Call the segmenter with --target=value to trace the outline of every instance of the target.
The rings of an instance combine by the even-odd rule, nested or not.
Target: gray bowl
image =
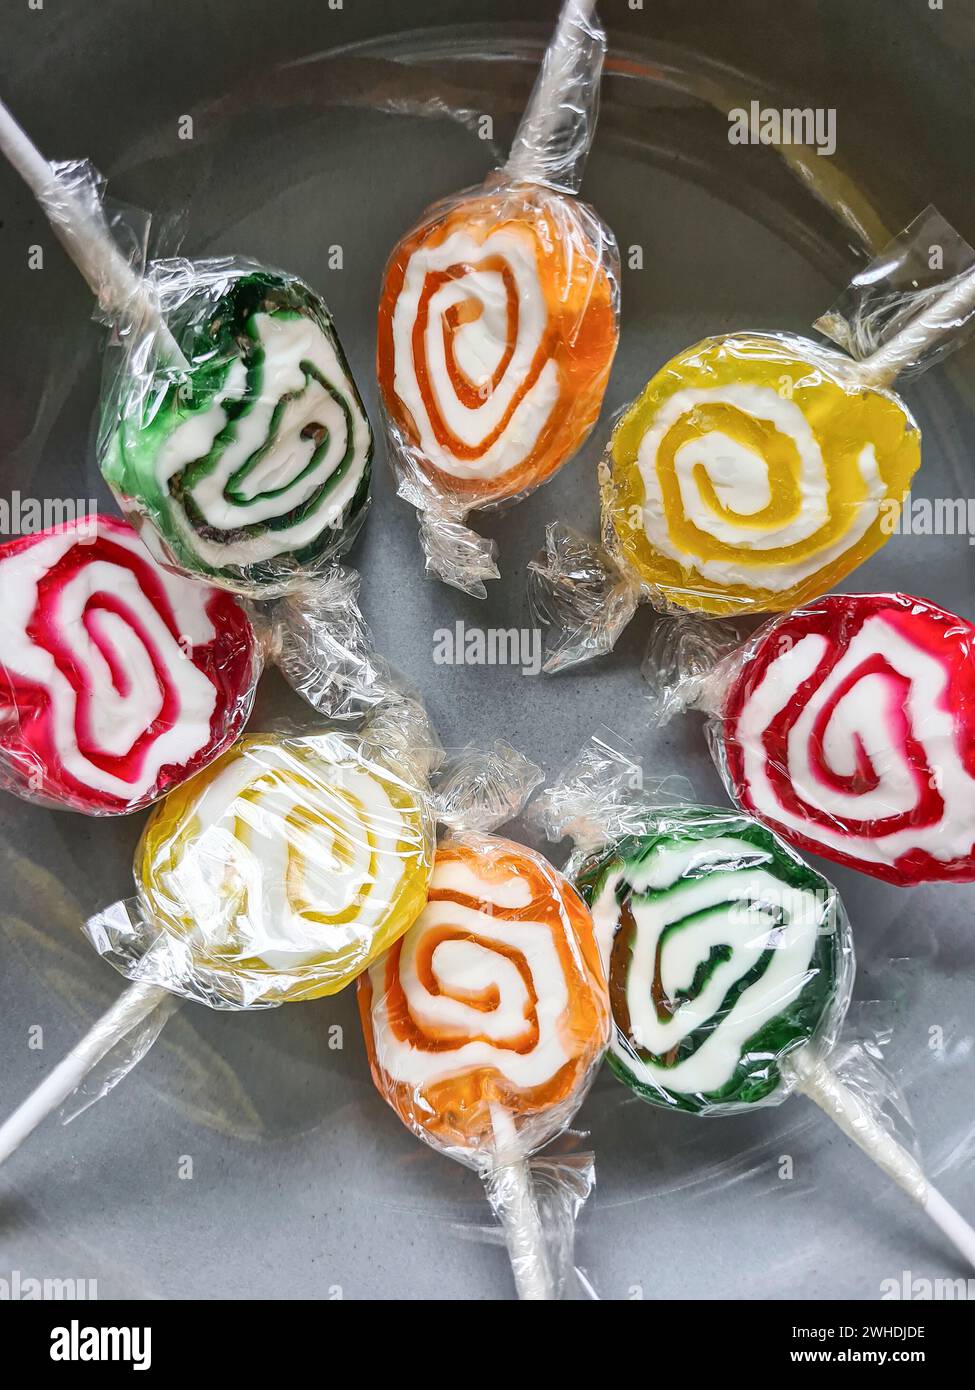
[[[630,736],[651,771],[687,773],[703,801],[725,801],[696,717],[647,733],[639,663],[651,616],[641,612],[612,657],[559,679],[525,676],[518,667],[435,666],[434,632],[445,625],[529,627],[524,574],[550,518],[596,529],[594,470],[610,417],[673,352],[707,334],[743,327],[805,331],[877,245],[930,202],[975,240],[971,74],[973,5],[956,0],[941,13],[898,0],[805,0],[702,9],[666,0],[638,9],[606,0],[611,46],[599,133],[583,189],[628,248],[643,248],[643,268],[623,271],[623,339],[599,429],[577,458],[518,509],[481,521],[500,544],[504,577],[479,604],[423,576],[413,512],[397,499],[380,455],[373,513],[351,559],[364,574],[363,603],[380,647],[425,692],[446,743],[503,735],[554,773],[601,722]],[[290,3],[106,0],[67,18],[54,7],[7,16],[2,94],[50,157],[90,156],[108,176],[113,197],[153,212],[157,244],[198,254],[239,252],[296,270],[328,298],[373,420],[378,421],[373,359],[378,282],[389,249],[431,199],[480,181],[509,140],[556,8],[554,0],[413,0],[397,33],[381,0]],[[0,1173],[0,1276],[96,1279],[99,1297],[510,1298],[514,1287],[475,1176],[417,1143],[370,1084],[352,990],[336,998],[248,1017],[184,1006],[131,1078],[64,1129],[51,1120]],[[561,1148],[595,1152],[599,1185],[581,1217],[576,1257],[601,1297],[878,1298],[886,1280],[964,1274],[926,1221],[804,1100],[715,1123],[661,1113],[632,1098],[604,1072]],[[908,1096],[931,1175],[960,1209],[975,1212],[971,886],[899,890],[829,865],[854,922],[861,967],[848,1032],[887,1036],[886,1059]],[[84,916],[130,891],[131,856],[142,817],[96,821],[0,799],[2,1110],[16,1104],[118,993],[121,982],[87,947],[77,927]],[[109,499],[93,465],[91,430],[102,342],[85,290],[13,173],[0,167],[0,275],[7,328],[0,346],[0,495]],[[925,432],[925,461],[914,496],[969,496],[973,452],[971,351],[964,351],[905,388]],[[851,578],[851,589],[912,589],[970,617],[974,552],[967,536],[898,537]],[[836,109],[838,149],[802,181],[773,149],[730,146],[723,107],[749,101]],[[269,674],[252,725],[283,717],[308,726],[308,712]],[[471,114],[492,114],[495,145],[479,140]],[[27,269],[29,245],[45,247],[44,272]],[[343,270],[328,269],[333,245],[343,246]],[[179,138],[184,115],[193,116],[193,139]]]

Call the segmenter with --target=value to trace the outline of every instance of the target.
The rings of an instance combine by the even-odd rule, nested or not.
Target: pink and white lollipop
[[[155,563],[127,522],[100,514],[0,545],[0,785],[27,799],[96,815],[125,813],[145,807],[209,763],[236,740],[249,715],[262,659],[246,612],[231,595],[202,583],[178,577]]]
[[[901,594],[831,595],[763,627],[751,644],[724,701],[716,751],[730,792],[738,803],[801,849],[817,853],[901,886],[932,880],[975,881],[975,626],[925,600]]]

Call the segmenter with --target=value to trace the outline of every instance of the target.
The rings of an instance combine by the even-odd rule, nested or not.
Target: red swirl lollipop
[[[23,798],[95,815],[123,813],[143,808],[210,762],[237,738],[249,714],[260,663],[255,636],[247,615],[232,596],[200,582],[183,579],[157,566],[127,523],[108,516],[94,516],[0,546],[0,783]]]
[[[933,880],[975,880],[975,626],[925,600],[900,594],[830,595],[763,628],[729,692],[723,708],[723,769],[734,799],[794,844],[900,886]]]

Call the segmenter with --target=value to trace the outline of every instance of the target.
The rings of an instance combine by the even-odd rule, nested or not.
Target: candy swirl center
[[[40,753],[52,777],[64,776],[93,794],[132,804],[151,794],[164,767],[187,765],[210,746],[219,690],[193,659],[193,652],[217,637],[207,608],[214,591],[172,575],[155,566],[129,526],[99,518],[97,534],[85,539],[69,528],[12,550],[0,560],[0,656],[3,678],[22,730]]]
[[[467,865],[453,861],[446,870],[436,869],[432,886],[436,894],[413,929],[394,949],[397,957],[395,973],[387,973],[389,1033],[383,1034],[382,1064],[394,1081],[421,1088],[481,1067],[490,1068],[524,1091],[549,1084],[573,1058],[558,1025],[569,1004],[569,992],[559,951],[548,924],[522,914],[533,902],[529,883],[515,876],[497,883],[479,879]],[[464,894],[464,900],[439,894]]]
[[[802,632],[797,621],[795,639],[782,642],[783,651],[765,664],[728,728],[747,804],[759,814],[829,850],[879,864],[893,864],[900,856],[919,850],[943,861],[970,854],[975,836],[975,780],[960,753],[950,690],[950,670],[935,645],[911,640],[911,618],[894,623],[876,613],[838,641],[821,632]],[[946,634],[939,643],[949,657]]]
[[[612,1051],[639,1083],[671,1092],[703,1095],[719,1092],[732,1082],[747,1043],[794,1002],[807,985],[820,927],[828,917],[827,907],[814,889],[791,885],[777,875],[771,854],[744,840],[723,835],[682,845],[663,844],[632,870],[621,868],[607,877],[592,907],[596,934],[607,969],[616,1028]]]
[[[639,445],[637,461],[645,492],[643,520],[647,538],[661,554],[721,585],[746,584],[776,592],[787,589],[833,562],[862,538],[877,519],[886,492],[872,444],[865,444],[854,461],[861,498],[858,506],[835,507],[831,501],[829,472],[816,434],[798,405],[767,386],[733,384],[717,387],[679,390],[667,398],[656,412]]]
[[[425,844],[419,810],[405,788],[376,774],[335,741],[335,760],[279,742],[245,740],[210,776],[198,780],[194,797],[149,828],[142,881],[153,911],[213,962],[260,965],[282,971],[314,964],[354,975],[374,954],[404,892],[423,875]]]
[[[423,454],[441,471],[463,479],[494,479],[516,467],[543,446],[560,393],[560,373],[554,357],[554,335],[530,237],[510,229],[493,232],[481,244],[464,231],[456,231],[438,246],[421,245],[410,257],[393,314],[394,390],[411,415]]]
[[[170,496],[174,521],[184,544],[207,566],[258,563],[311,544],[324,530],[338,530],[364,479],[371,435],[334,344],[313,319],[300,313],[255,313],[246,325],[250,343],[246,359],[235,358],[211,404],[186,416],[160,447],[155,466],[158,487]]]

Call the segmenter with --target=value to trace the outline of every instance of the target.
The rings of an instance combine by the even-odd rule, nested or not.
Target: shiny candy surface
[[[387,266],[379,313],[378,372],[384,405],[395,438],[407,458],[444,497],[473,508],[540,485],[573,454],[587,436],[598,415],[618,338],[615,241],[592,210],[541,187],[500,187],[435,204],[418,228],[397,245]]]
[[[718,749],[730,792],[739,803],[798,846],[900,885],[938,879],[975,880],[975,627],[925,600],[899,594],[831,595],[760,630],[725,701]]]
[[[259,593],[295,581],[341,552],[353,537],[368,498],[372,434],[326,305],[300,281],[253,269],[201,283],[170,316],[170,325],[187,339],[190,375],[149,377],[131,369],[106,404],[102,470],[133,520],[150,528],[145,537],[168,563],[241,592]]]
[[[249,618],[231,596],[204,584],[179,578],[155,563],[129,525],[116,517],[94,516],[0,546],[0,783],[16,794],[93,815],[123,813],[145,807],[210,762],[237,737],[248,717],[261,664]]]
[[[697,807],[662,818],[655,832],[629,838],[588,861],[576,883],[591,908],[600,952],[608,975],[614,1025],[608,1060],[615,1073],[645,1100],[671,1108],[708,1114],[773,1098],[783,1089],[781,1062],[792,1051],[816,1038],[841,1011],[837,985],[844,951],[834,889],[763,827],[741,816]]]
[[[529,1151],[558,1131],[575,1110],[604,1047],[608,1029],[608,1005],[589,912],[569,884],[540,855],[510,841],[487,836],[466,836],[439,846],[427,907],[411,930],[360,979],[360,1008],[375,1084],[409,1128],[438,1147],[488,1153],[497,1147],[498,1110],[511,1121]]]
[[[714,614],[787,610],[832,588],[887,540],[920,460],[920,431],[896,395],[857,384],[855,362],[811,342],[786,336],[740,334],[707,339],[673,358],[652,380],[619,422],[611,443],[611,475],[604,480],[604,506],[620,547],[642,580],[662,598],[679,607]]]
[[[425,903],[432,856],[432,828],[418,794],[393,771],[366,754],[356,739],[336,734],[300,738],[255,733],[161,804],[147,825],[136,857],[136,878],[144,913],[164,932],[188,946],[194,965],[213,973],[228,972],[247,978],[260,998],[278,1001],[310,998],[339,991],[410,926]]]

